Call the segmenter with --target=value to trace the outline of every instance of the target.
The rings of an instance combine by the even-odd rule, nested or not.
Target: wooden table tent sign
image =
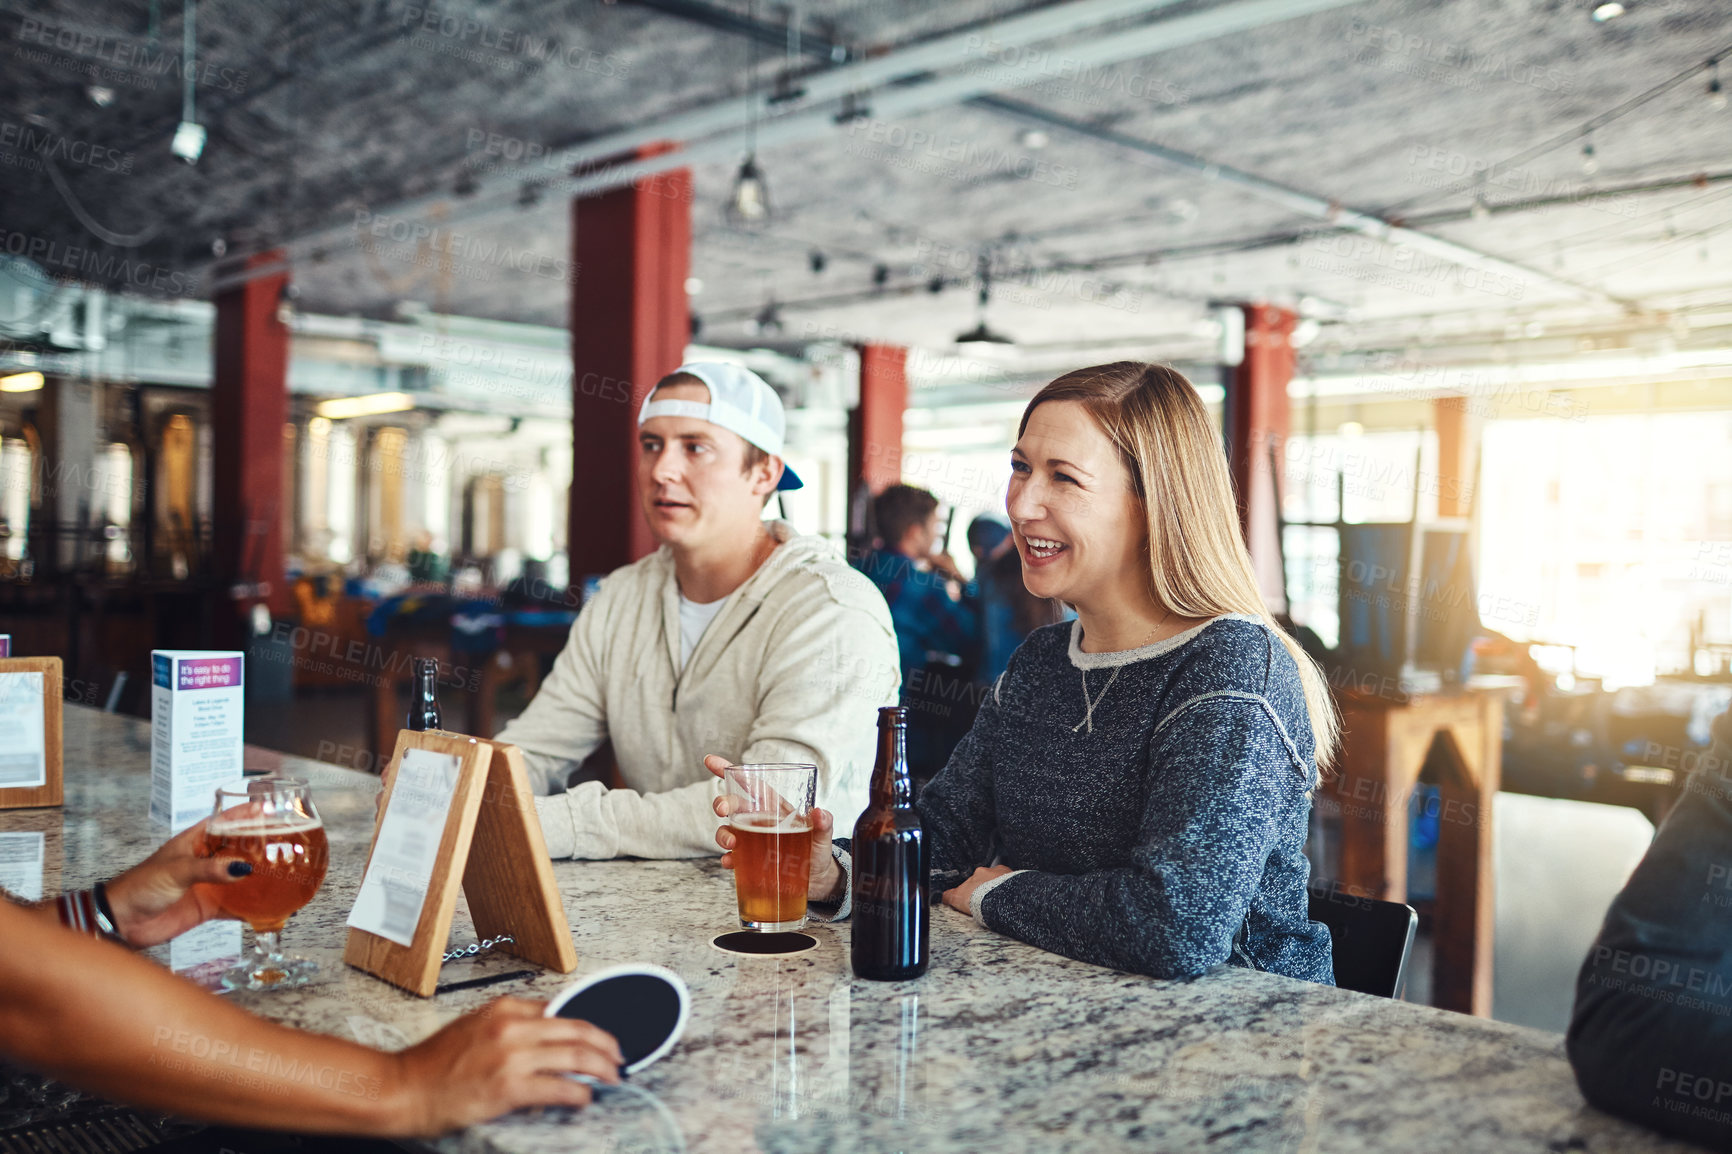
[[[7,732],[15,722],[34,726],[34,711],[41,710],[42,764],[41,783],[35,784],[35,772],[28,773],[33,785],[0,785],[0,810],[62,806],[63,802],[63,745],[62,710],[64,689],[62,660],[58,657],[0,658],[0,756],[19,758],[19,748],[26,743],[26,735]],[[28,744],[34,745],[35,732],[29,733]]]
[[[433,995],[448,942],[460,879],[479,939],[509,935],[515,940],[495,948],[563,974],[576,969],[577,956],[534,805],[521,751],[516,746],[447,732],[402,730],[383,780],[384,792],[369,853],[370,864],[404,752],[417,748],[458,758],[459,771],[436,860],[410,947],[351,926],[343,958],[346,963],[421,996]]]

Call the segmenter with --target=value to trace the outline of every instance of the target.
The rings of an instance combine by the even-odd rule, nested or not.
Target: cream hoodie
[[[838,833],[847,834],[864,804],[875,751],[877,708],[897,703],[900,669],[888,606],[872,582],[847,564],[833,544],[777,521],[769,526],[781,544],[708,625],[683,671],[679,671],[679,598],[672,557],[666,547],[609,575],[581,612],[551,673],[528,708],[498,736],[523,748],[537,794],[536,805],[550,854],[555,858],[682,858],[716,855],[714,801],[721,783],[702,766],[703,755],[716,752],[734,762],[810,762],[818,765],[818,804],[834,813]],[[575,766],[610,738],[625,789],[608,790],[598,781],[563,789]]]

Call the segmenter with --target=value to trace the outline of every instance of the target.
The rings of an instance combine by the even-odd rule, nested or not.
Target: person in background
[[[944,903],[998,932],[1082,961],[1162,978],[1190,978],[1225,963],[1322,983],[1333,982],[1330,931],[1308,918],[1306,839],[1313,791],[1337,744],[1338,721],[1323,673],[1266,611],[1243,539],[1218,432],[1190,381],[1166,366],[1123,362],[1069,372],[1038,391],[1025,410],[1012,453],[1007,507],[1029,592],[1075,606],[1077,620],[1034,630],[982,703],[971,731],[916,801],[931,851],[931,884]],[[816,837],[807,895],[818,903],[838,902],[848,894],[851,862],[843,842]],[[724,827],[716,834],[728,868],[735,835]],[[713,756],[706,767],[720,774],[726,762]]]
[[[1621,893],[1614,899],[1601,930],[1580,971],[1565,1047],[1583,1096],[1596,1107],[1717,1150],[1732,1151],[1732,716],[1729,712],[1714,720],[1712,746],[1686,780],[1684,790]]]
[[[974,606],[962,596],[963,575],[953,559],[939,548],[943,536],[938,498],[925,489],[897,483],[876,496],[873,507],[880,544],[859,561],[859,566],[882,593],[894,624],[901,674],[902,704],[911,708],[907,752],[917,788],[939,770],[973,718],[972,671],[980,650],[979,619]]]
[[[980,695],[989,689],[1006,670],[1012,653],[1036,628],[1065,619],[1065,609],[1057,602],[1030,594],[1023,582],[1021,561],[1009,527],[997,519],[983,514],[969,525],[968,542],[976,561],[974,588],[981,629],[980,657],[974,676]]]
[[[637,478],[645,517],[660,549],[608,575],[582,609],[550,674],[531,703],[498,737],[524,749],[547,847],[554,858],[677,858],[715,855],[712,802],[719,790],[700,762],[705,750],[720,750],[738,762],[815,762],[821,803],[850,826],[865,803],[878,707],[895,703],[898,681],[895,634],[883,599],[829,541],[762,518],[771,495],[802,484],[781,459],[785,422],[781,401],[767,382],[739,365],[691,362],[662,380],[646,397],[638,416]],[[608,741],[623,789],[592,780],[572,782],[573,773]]]
[[[588,1104],[592,1091],[564,1075],[574,1072],[617,1084],[622,1058],[615,1038],[587,1022],[542,1018],[544,1003],[504,997],[458,1019],[418,1044],[395,1054],[265,1021],[128,951],[164,942],[218,914],[216,888],[250,874],[250,862],[196,855],[205,833],[202,822],[174,837],[143,862],[104,884],[34,907],[0,897],[0,1057],[115,1101],[199,1121],[308,1134],[431,1138],[523,1107]]]

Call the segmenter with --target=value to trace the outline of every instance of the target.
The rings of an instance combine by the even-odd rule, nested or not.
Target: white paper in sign
[[[429,886],[460,769],[458,756],[411,748],[403,754],[369,866],[347,924],[407,947],[412,944]]]
[[[36,671],[0,674],[0,787],[38,787],[47,783],[44,698],[44,673]]]
[[[31,901],[41,901],[44,884],[45,834],[41,831],[0,833],[0,888],[19,898]]]

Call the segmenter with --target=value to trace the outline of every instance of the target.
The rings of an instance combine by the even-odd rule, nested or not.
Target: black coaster
[[[633,1073],[644,1068],[670,1051],[684,1031],[689,1012],[689,994],[683,981],[674,973],[660,967],[645,965],[620,965],[600,971],[570,985],[547,1004],[545,1015],[585,1020],[616,1036],[625,1059],[624,1072]]]
[[[802,932],[773,932],[739,931],[721,935],[711,940],[712,946],[724,952],[742,955],[769,957],[793,956],[814,950],[819,944],[816,938]]]

